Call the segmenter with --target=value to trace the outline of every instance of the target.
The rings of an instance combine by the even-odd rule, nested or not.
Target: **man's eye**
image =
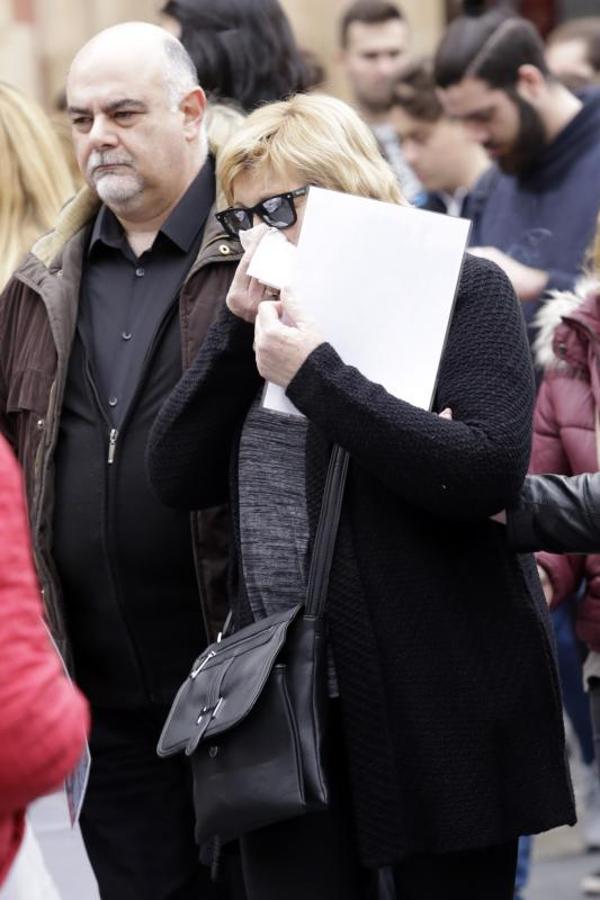
[[[122,110],[124,111],[119,111],[114,114],[114,119],[120,122],[127,122],[131,121],[135,117],[136,113],[133,111]]]
[[[89,127],[91,120],[89,117],[80,116],[72,119],[72,126],[79,128]]]

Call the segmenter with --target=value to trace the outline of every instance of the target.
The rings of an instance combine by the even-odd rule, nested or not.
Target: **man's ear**
[[[518,68],[516,89],[521,97],[534,105],[540,100],[548,88],[548,84],[545,76],[536,66],[529,64],[523,64]]]
[[[184,129],[186,137],[189,141],[195,139],[201,127],[204,117],[207,104],[207,98],[202,88],[198,87],[186,94],[180,103],[179,107],[184,116]]]

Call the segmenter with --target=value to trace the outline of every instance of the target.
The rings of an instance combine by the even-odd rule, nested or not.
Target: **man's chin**
[[[390,104],[390,99],[388,94],[386,97],[367,97],[361,96],[358,98],[361,106],[371,115],[380,115],[389,112]]]
[[[497,155],[495,158],[495,162],[504,174],[514,176],[518,175],[520,170],[519,164],[519,160],[509,154]]]
[[[496,161],[498,166],[503,173],[509,176],[517,177],[525,175],[534,167],[535,160],[511,154],[508,154],[497,157]]]
[[[123,177],[112,175],[105,175],[93,180],[93,187],[101,200],[109,207],[113,206],[117,207],[130,205],[142,193],[143,187],[138,180],[130,177]]]

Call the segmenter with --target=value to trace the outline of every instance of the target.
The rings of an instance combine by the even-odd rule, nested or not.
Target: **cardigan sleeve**
[[[451,407],[454,419],[450,421],[398,399],[342,361],[330,344],[321,344],[308,358],[288,387],[289,398],[328,438],[346,448],[357,463],[412,505],[443,517],[462,519],[485,517],[515,502],[526,472],[529,455],[534,389],[530,357],[521,310],[508,279],[494,264],[466,256],[454,315],[440,370],[435,410]]]
[[[162,502],[171,507],[189,509],[208,508],[226,502],[228,497],[228,476],[231,447],[242,416],[263,383],[256,368],[253,347],[254,327],[234,315],[224,306],[219,316],[211,327],[195,360],[167,398],[151,430],[147,451],[147,464],[150,481]]]
[[[89,722],[86,701],[65,674],[43,623],[40,596],[33,568],[20,476],[16,463],[6,443],[0,437],[0,816],[13,814],[36,798],[56,787],[75,766],[83,750]]]

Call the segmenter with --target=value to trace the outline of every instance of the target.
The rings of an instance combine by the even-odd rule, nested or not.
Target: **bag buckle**
[[[215,718],[223,700],[221,696],[213,706],[207,706],[203,707],[198,716],[196,723],[197,728],[194,733],[190,738],[186,747],[185,752],[186,756],[191,756],[196,749],[199,743],[202,739],[211,721]]]
[[[203,717],[210,712],[211,714],[209,718],[209,721],[216,717],[218,711],[224,699],[220,697],[217,702],[214,706],[206,706],[201,710],[197,720],[195,724],[199,725]]]
[[[202,660],[198,666],[197,666],[191,671],[190,676],[191,679],[195,679],[199,673],[212,658],[216,656],[216,651],[211,650]]]

